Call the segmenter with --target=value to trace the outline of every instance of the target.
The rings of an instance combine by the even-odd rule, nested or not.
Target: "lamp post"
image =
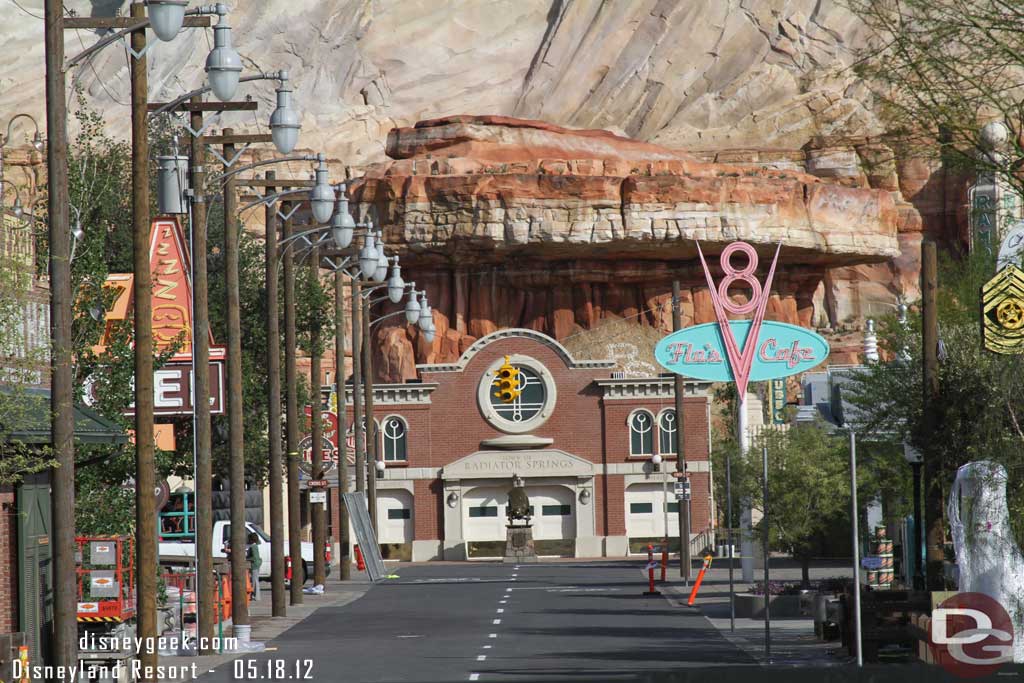
[[[685,385],[683,376],[679,374],[674,374],[674,404],[676,436],[677,468],[683,475],[682,481],[686,480],[686,461],[684,447],[684,432],[683,428],[684,398]],[[688,498],[679,502],[679,509],[678,516],[680,540],[680,572],[685,586],[689,582],[691,571],[690,538],[690,503]],[[672,287],[672,322],[674,331],[682,330],[682,317],[680,308],[681,300],[680,282],[674,279]]]
[[[156,548],[155,471],[153,436],[153,352],[151,282],[149,263],[149,212],[148,179],[146,28],[150,25],[143,2],[132,2],[129,17],[99,18],[65,18],[60,0],[45,0],[47,126],[50,142],[48,157],[51,291],[52,441],[59,466],[54,474],[54,506],[55,664],[73,666],[77,625],[73,609],[76,581],[73,558],[74,468],[70,322],[71,316],[67,153],[65,72],[128,34],[134,59],[131,63],[133,289],[134,303],[136,490],[137,635],[147,643],[156,638]],[[209,26],[209,18],[195,15],[219,14],[223,25],[220,44],[224,67],[231,61],[230,35],[224,22],[227,5],[217,4],[184,11],[179,0],[152,0],[159,38],[173,38],[181,26]],[[70,28],[116,29],[77,56],[64,63],[64,30]],[[231,75],[213,65],[208,70],[212,85],[228,100],[233,93]],[[152,677],[158,659],[154,648],[144,648],[140,655],[144,678]]]
[[[667,477],[666,473],[662,471],[662,466],[663,459],[660,454],[654,454],[651,459],[654,471],[660,473],[661,477],[663,493],[663,541],[667,549],[669,536],[668,525],[668,505],[667,482]]]
[[[10,211],[16,218],[21,218],[24,213],[24,209],[20,199],[20,193],[16,185],[12,182],[6,179],[0,178],[0,192],[5,184],[9,186],[14,190],[15,198]]]
[[[41,153],[44,149],[44,142],[40,132],[38,124],[34,117],[28,114],[21,113],[12,117],[8,123],[6,135],[0,136],[0,182],[4,177],[4,148],[11,142],[13,125],[18,119],[23,118],[30,120],[34,127],[35,131],[32,140],[32,146]]]

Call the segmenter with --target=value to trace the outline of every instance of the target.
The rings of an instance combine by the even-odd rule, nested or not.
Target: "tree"
[[[939,463],[943,490],[952,482],[958,467],[974,460],[991,460],[1004,465],[1009,473],[1008,496],[1010,515],[1018,543],[1024,542],[1024,483],[1018,475],[1024,465],[1024,394],[1019,390],[1024,382],[1024,365],[1017,356],[998,355],[983,350],[980,328],[980,286],[994,275],[994,257],[981,249],[961,259],[945,258],[939,262],[938,322],[941,347],[939,369],[939,401],[926,406],[923,401],[920,316],[914,307],[905,328],[892,317],[880,321],[880,346],[891,361],[869,365],[852,382],[850,399],[858,407],[858,431],[899,443],[904,440]],[[933,412],[932,422],[925,420],[925,410]]]
[[[1024,106],[1018,85],[1024,72],[1024,4],[1011,0],[844,0],[848,8],[863,21],[869,32],[868,45],[860,51],[855,69],[873,93],[888,135],[896,145],[910,154],[940,159],[947,167],[964,171],[992,173],[1023,194],[1024,179],[1018,171],[1020,159],[1024,158]],[[1010,128],[1005,158],[993,157],[977,133],[982,124],[992,120],[1001,120]]]
[[[39,400],[30,401],[29,390],[41,384],[48,358],[45,331],[31,328],[40,317],[29,314],[31,308],[42,303],[34,290],[35,276],[33,271],[30,224],[11,216],[3,215],[0,225],[4,234],[3,247],[0,251],[0,486],[16,484],[27,475],[46,470],[56,463],[50,449],[27,445],[11,437],[14,430],[38,419],[34,413],[40,409]]]
[[[767,446],[769,495],[768,522],[770,549],[787,553],[800,562],[804,587],[808,585],[810,561],[821,556],[849,514],[848,451],[844,440],[833,433],[821,420],[815,424],[794,426],[788,429],[766,429],[753,439],[747,457],[740,457],[736,440],[721,436],[714,449],[716,477],[716,499],[724,506],[724,458],[730,456],[734,525],[740,512],[740,500],[747,499],[754,510],[764,511],[762,449]],[[762,531],[765,518],[756,527]]]

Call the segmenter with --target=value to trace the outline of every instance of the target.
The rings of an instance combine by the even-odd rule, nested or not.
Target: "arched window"
[[[637,410],[629,418],[630,438],[630,455],[635,456],[653,455],[654,418],[650,412],[645,410]]]
[[[404,420],[396,416],[385,418],[383,426],[383,450],[385,462],[407,462],[407,427]]]
[[[659,445],[658,452],[663,455],[674,455],[678,453],[678,433],[675,409],[669,409],[661,412],[658,419]]]

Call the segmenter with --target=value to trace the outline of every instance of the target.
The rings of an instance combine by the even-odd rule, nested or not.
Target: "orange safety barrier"
[[[705,556],[702,568],[699,572],[692,590],[691,591],[687,604],[691,606],[694,604],[696,597],[706,572],[710,568],[712,561],[712,557],[710,554]]]
[[[668,554],[668,539],[666,539],[662,547],[661,570],[660,578],[661,582],[666,582],[667,578]]]

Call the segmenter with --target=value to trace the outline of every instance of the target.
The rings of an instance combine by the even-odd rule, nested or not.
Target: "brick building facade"
[[[507,494],[514,474],[523,477],[534,513],[533,526],[539,553],[580,557],[623,556],[664,535],[666,522],[670,536],[678,538],[678,517],[670,473],[677,469],[673,377],[614,378],[610,361],[576,360],[555,340],[532,330],[508,328],[479,339],[453,364],[419,366],[420,381],[376,386],[374,414],[385,472],[377,481],[377,509],[380,543],[401,545],[414,560],[457,559],[499,556],[504,549]],[[709,385],[687,381],[682,424],[683,448],[692,489],[691,535],[711,527],[713,506],[709,452]],[[508,356],[521,374],[524,393],[509,405],[492,397],[494,372]],[[651,461],[656,452],[665,460],[658,472]],[[352,424],[350,399],[346,424]],[[663,503],[667,484],[668,514]]]

